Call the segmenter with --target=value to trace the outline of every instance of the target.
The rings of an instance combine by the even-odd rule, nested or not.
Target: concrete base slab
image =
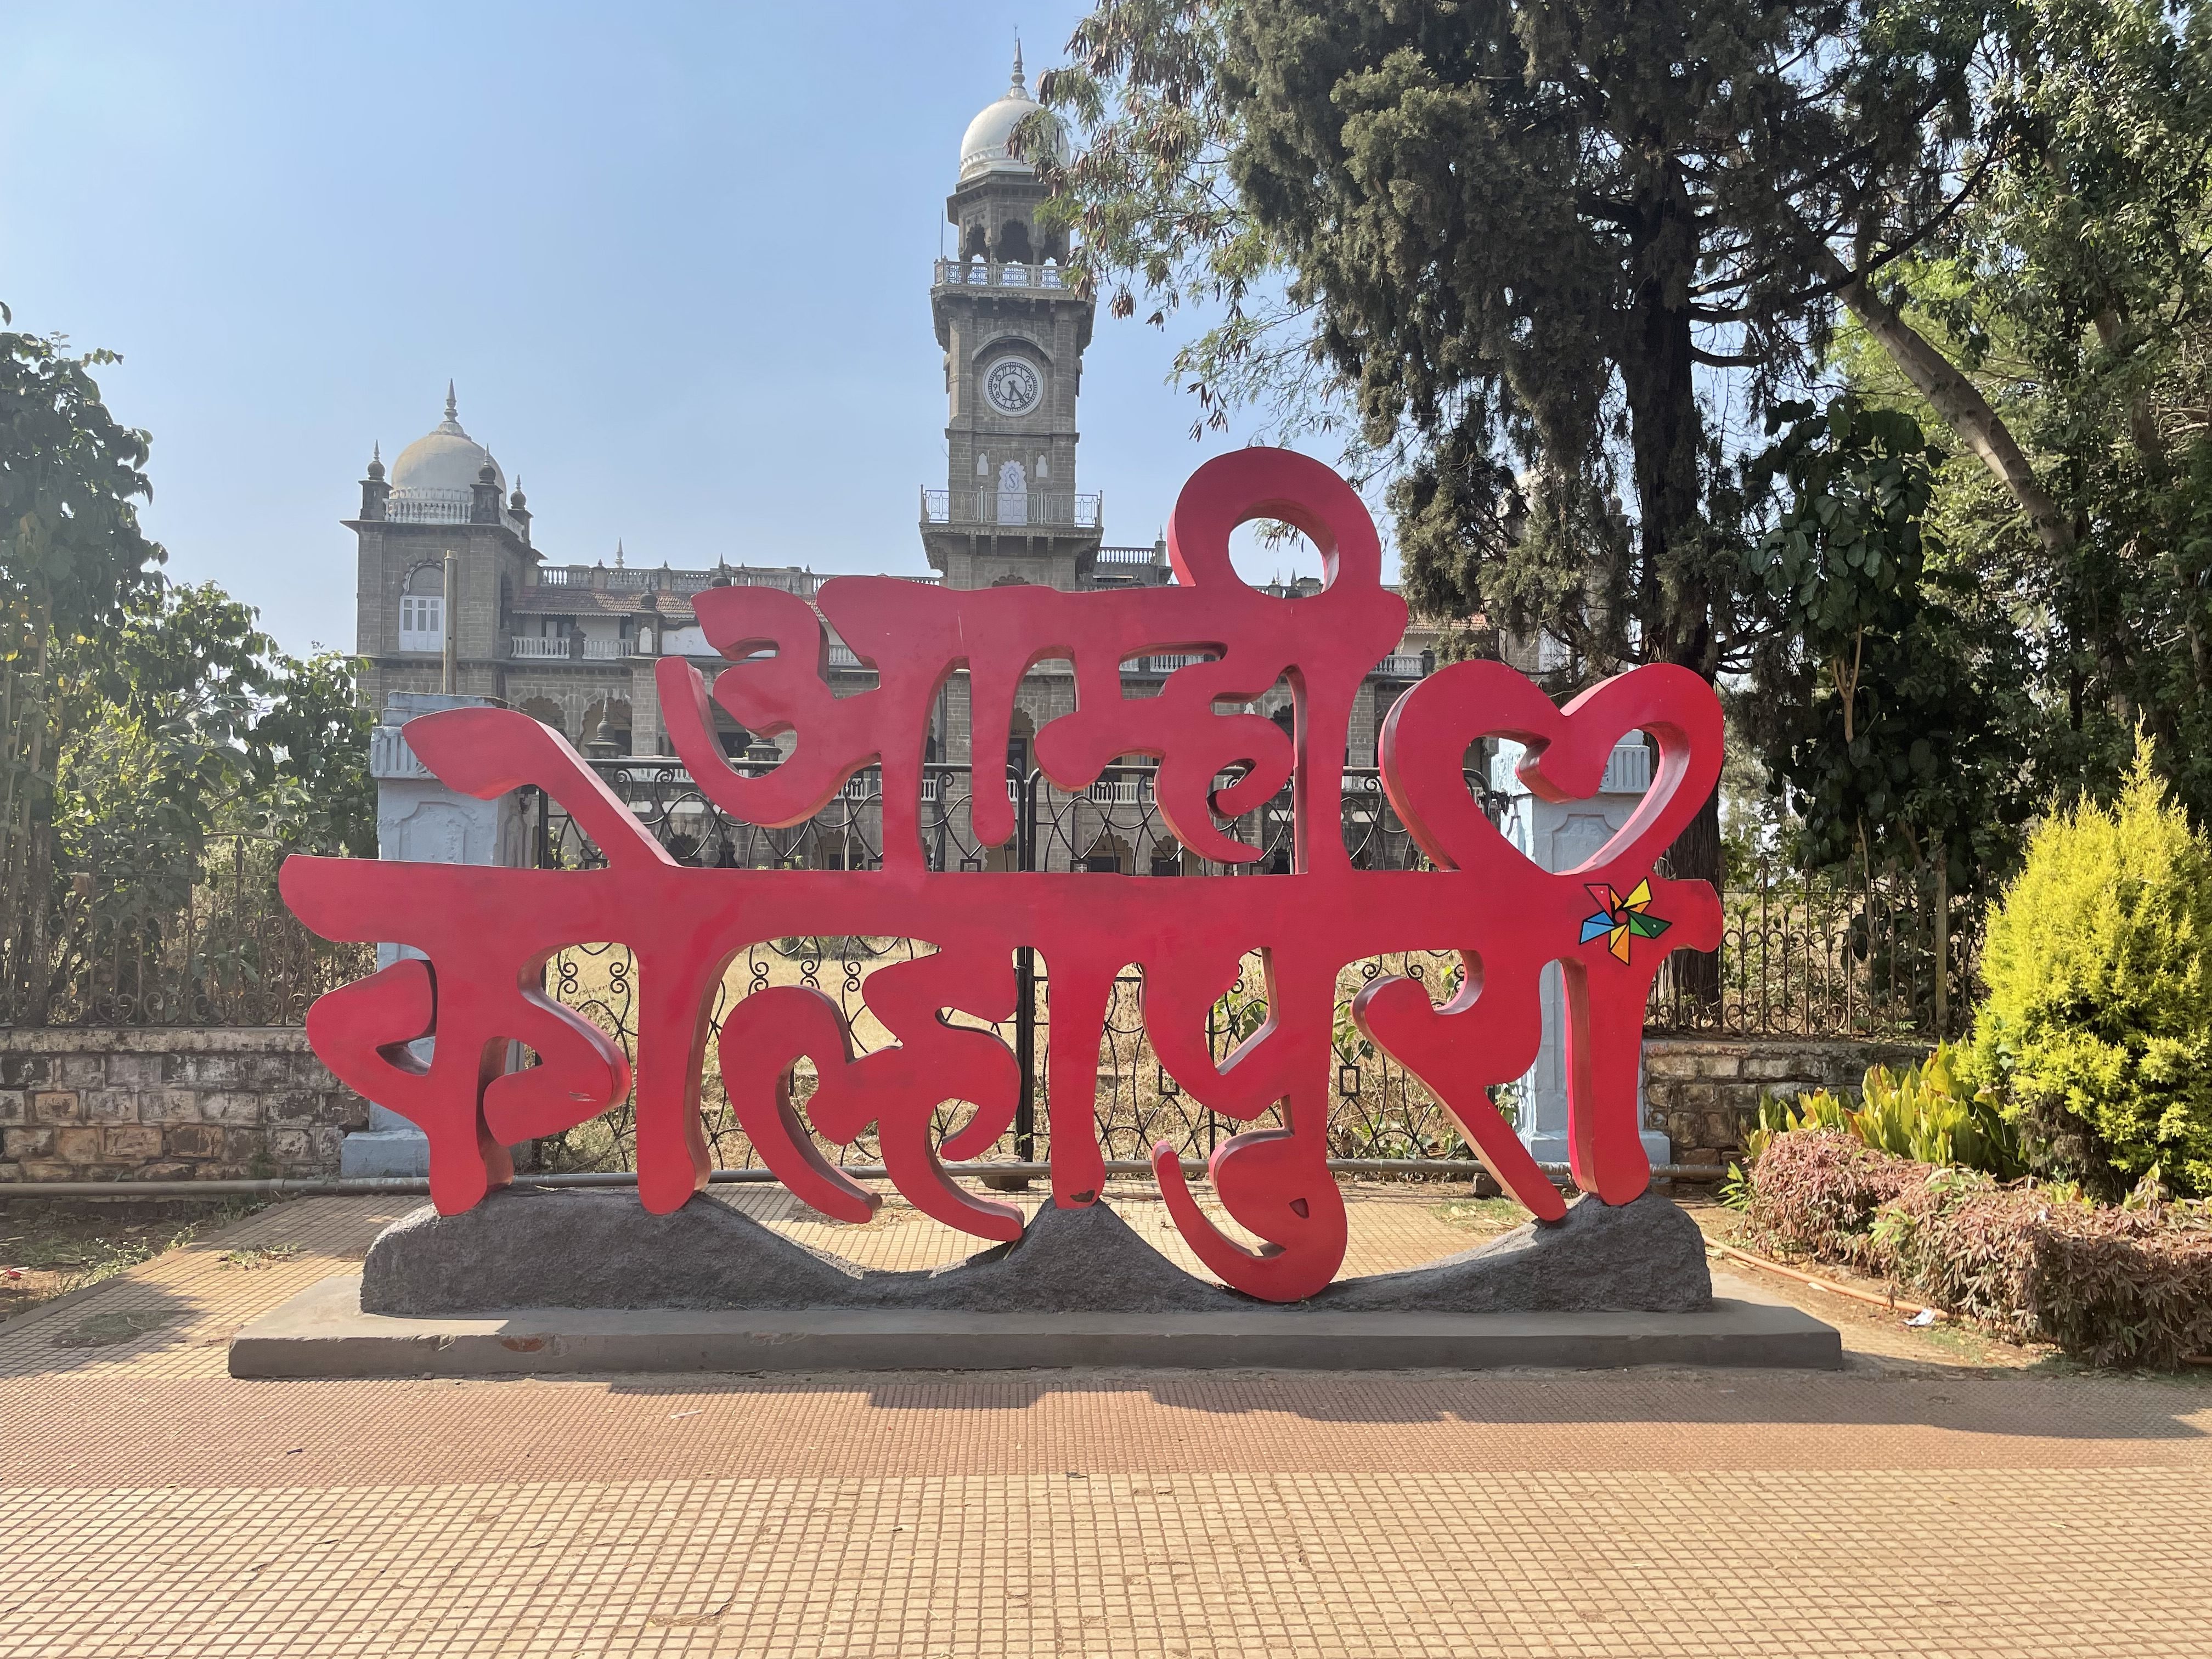
[[[1715,1302],[1699,1312],[1449,1314],[1256,1308],[1200,1312],[1006,1314],[900,1309],[828,1309],[796,1310],[532,1310],[472,1319],[362,1314],[358,1273],[326,1279],[247,1327],[229,1345],[230,1375],[243,1378],[309,1378],[632,1372],[763,1372],[1097,1367],[1324,1370],[1605,1368],[1645,1364],[1834,1368],[1842,1362],[1838,1332],[1743,1282],[1717,1274]]]

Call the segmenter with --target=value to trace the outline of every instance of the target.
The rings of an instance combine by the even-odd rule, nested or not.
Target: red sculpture
[[[722,1027],[718,1059],[732,1108],[772,1170],[804,1200],[832,1216],[864,1220],[878,1201],[820,1152],[875,1126],[892,1182],[921,1209],[982,1238],[1017,1237],[1020,1212],[961,1188],[943,1165],[987,1149],[1012,1122],[1019,1077],[1005,1043],[945,1014],[1002,1020],[1014,1007],[1013,949],[1032,945],[1046,957],[1054,998],[1047,1060],[1053,1194],[1062,1206],[1094,1202],[1105,1176],[1092,1115],[1098,1037],[1116,974],[1133,962],[1146,974],[1146,1028],[1166,1073],[1211,1109],[1247,1122],[1277,1107],[1283,1127],[1237,1134],[1215,1151],[1210,1173],[1222,1208],[1264,1243],[1256,1251],[1222,1234],[1200,1211],[1164,1142],[1153,1161],[1176,1225],[1224,1283],[1275,1302],[1313,1295],[1341,1265],[1346,1222],[1324,1144],[1338,972],[1346,963],[1407,948],[1455,947],[1465,976],[1442,1008],[1412,979],[1377,980],[1354,1003],[1358,1027],[1436,1093],[1499,1182],[1542,1218],[1558,1218],[1565,1202],[1491,1103],[1486,1088],[1523,1075],[1540,1046],[1539,972],[1558,960],[1565,975],[1571,1170],[1582,1188],[1620,1205],[1648,1184],[1635,1108],[1644,1007],[1665,949],[1717,947],[1721,912],[1709,885],[1656,878],[1650,867],[1718,780],[1722,715],[1709,686],[1681,667],[1638,668],[1559,707],[1499,662],[1453,664],[1400,698],[1381,737],[1383,787],[1434,870],[1357,872],[1340,840],[1338,796],[1349,711],[1367,672],[1403,635],[1405,605],[1382,586],[1376,531],[1357,495],[1323,465],[1286,450],[1249,448],[1206,463],[1182,491],[1167,537],[1176,586],[1080,595],[1030,586],[949,592],[886,577],[839,577],[821,587],[819,610],[880,683],[842,699],[824,681],[828,635],[804,601],[771,589],[708,589],[695,599],[705,635],[730,662],[710,684],[681,658],[658,664],[664,720],[696,783],[729,814],[772,827],[804,822],[866,764],[883,767],[884,865],[868,872],[684,868],[675,862],[559,737],[520,712],[471,708],[417,718],[405,730],[416,756],[449,786],[486,799],[527,782],[544,787],[606,854],[605,869],[557,872],[294,857],[283,892],[306,924],[331,939],[398,941],[424,952],[318,1000],[308,1017],[310,1041],[336,1076],[425,1131],[438,1209],[465,1210],[511,1174],[502,1145],[581,1124],[629,1092],[625,1059],[598,1029],[538,988],[550,956],[574,943],[619,941],[634,951],[641,1005],[635,1103],[640,1194],[651,1210],[672,1211],[704,1183],[710,1166],[697,1102],[715,990],[733,958],[756,941],[794,934],[904,935],[936,951],[869,976],[862,994],[896,1043],[856,1060],[840,1011],[818,992],[776,987],[740,998]],[[1161,812],[1179,842],[1208,858],[1259,856],[1218,826],[1293,783],[1293,870],[1265,882],[928,871],[918,809],[929,706],[950,674],[969,672],[975,754],[1002,753],[1021,677],[1043,659],[1073,660],[1079,706],[1036,733],[1036,763],[1059,788],[1082,790],[1122,756],[1156,757]],[[1592,795],[1616,740],[1639,728],[1658,743],[1658,775],[1632,820],[1583,867],[1546,874],[1501,836],[1463,783],[1462,757],[1485,735],[1525,744],[1521,778],[1547,800]],[[1229,564],[1231,532],[1255,517],[1289,522],[1322,550],[1327,580],[1318,595],[1280,599],[1244,586]],[[1267,1023],[1218,1063],[1206,1043],[1206,1012],[1255,950],[1267,977]],[[755,733],[796,732],[795,752],[766,776],[740,776],[714,741],[710,699]],[[1124,697],[1121,662],[1164,652],[1212,654],[1172,672],[1158,697]],[[1286,677],[1295,701],[1293,731],[1217,705],[1251,702]],[[1001,844],[1015,827],[1004,794],[978,788],[971,811],[980,842]],[[933,1146],[933,1115],[949,1101],[975,1109],[959,1133]],[[792,1066],[805,1054],[821,1079],[802,1112],[791,1097]],[[508,1042],[526,1042],[543,1063],[503,1075]],[[427,1066],[407,1046],[438,1036]]]

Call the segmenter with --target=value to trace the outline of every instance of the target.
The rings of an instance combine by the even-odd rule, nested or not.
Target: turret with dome
[[[387,474],[378,447],[362,484],[362,520],[426,524],[481,522],[503,525],[528,545],[528,517],[519,487],[510,495],[505,475],[490,451],[473,440],[459,424],[454,385],[449,380],[442,422],[403,450]]]
[[[504,495],[507,481],[489,452],[470,438],[457,419],[457,401],[453,383],[449,380],[443,420],[434,429],[405,447],[393,465],[390,480],[394,498],[404,500],[448,500],[465,505],[484,465],[493,467],[495,482]]]
[[[971,119],[962,139],[957,185],[946,202],[946,218],[957,233],[957,256],[939,260],[931,292],[936,336],[945,352],[948,399],[946,487],[924,493],[922,534],[931,562],[955,586],[1015,580],[1073,589],[1093,575],[1103,528],[1099,498],[1076,488],[1077,404],[1082,356],[1091,337],[1096,303],[1063,276],[1070,247],[1066,227],[1040,222],[1038,212],[1050,192],[1037,173],[1037,161],[1060,141],[1049,113],[1029,94],[1018,43],[1008,90]]]
[[[968,125],[961,143],[957,189],[947,203],[948,219],[958,230],[958,258],[1024,264],[1066,262],[1069,247],[1066,231],[1036,225],[1033,211],[1049,193],[1037,176],[1038,161],[1058,153],[1060,143],[1057,119],[1031,96],[1026,87],[1019,45],[1016,45],[1010,88],[1005,94],[979,112]]]
[[[1014,132],[1026,118],[1039,115],[1043,108],[1027,91],[1019,42],[1016,45],[1010,88],[1006,95],[981,111],[971,121],[962,140],[959,175],[963,184],[988,173],[1007,173],[1032,178],[1039,152],[1057,153],[1057,123],[1048,116],[1024,137],[1024,155],[1013,154]]]

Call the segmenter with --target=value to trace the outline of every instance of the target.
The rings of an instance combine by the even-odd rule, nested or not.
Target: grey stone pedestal
[[[422,863],[454,863],[521,867],[529,862],[529,826],[516,793],[484,802],[447,788],[422,764],[405,742],[404,725],[416,716],[456,708],[490,705],[492,700],[473,696],[393,692],[371,738],[371,771],[377,785],[379,854],[381,859]],[[428,1139],[410,1121],[372,1101],[368,1129],[349,1133],[341,1146],[340,1174],[343,1178],[428,1176]],[[418,952],[410,947],[383,943],[376,952],[380,969]],[[435,1040],[430,1037],[414,1046],[418,1058],[428,1060]]]
[[[1510,805],[1502,827],[1508,839],[1545,872],[1569,871],[1589,859],[1628,821],[1650,783],[1650,755],[1640,733],[1632,733],[1614,748],[1595,796],[1587,799],[1552,804],[1530,793],[1514,774],[1524,751],[1518,744],[1502,743],[1492,763],[1491,787],[1505,794]],[[1540,992],[1543,1032],[1537,1063],[1520,1083],[1516,1131],[1539,1163],[1561,1164],[1570,1162],[1564,1048],[1565,1002],[1561,972],[1555,963],[1544,967]],[[1647,1127],[1640,1136],[1654,1166],[1671,1162],[1671,1146],[1665,1133]],[[1639,1119],[1644,1111],[1640,1066],[1638,1105]]]

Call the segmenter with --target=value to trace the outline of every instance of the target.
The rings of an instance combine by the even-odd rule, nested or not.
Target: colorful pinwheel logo
[[[1582,922],[1579,943],[1586,944],[1602,936],[1607,938],[1609,952],[1623,963],[1629,962],[1631,938],[1656,939],[1668,929],[1671,923],[1646,913],[1652,896],[1648,878],[1624,899],[1609,884],[1586,884],[1586,889],[1601,908]]]

